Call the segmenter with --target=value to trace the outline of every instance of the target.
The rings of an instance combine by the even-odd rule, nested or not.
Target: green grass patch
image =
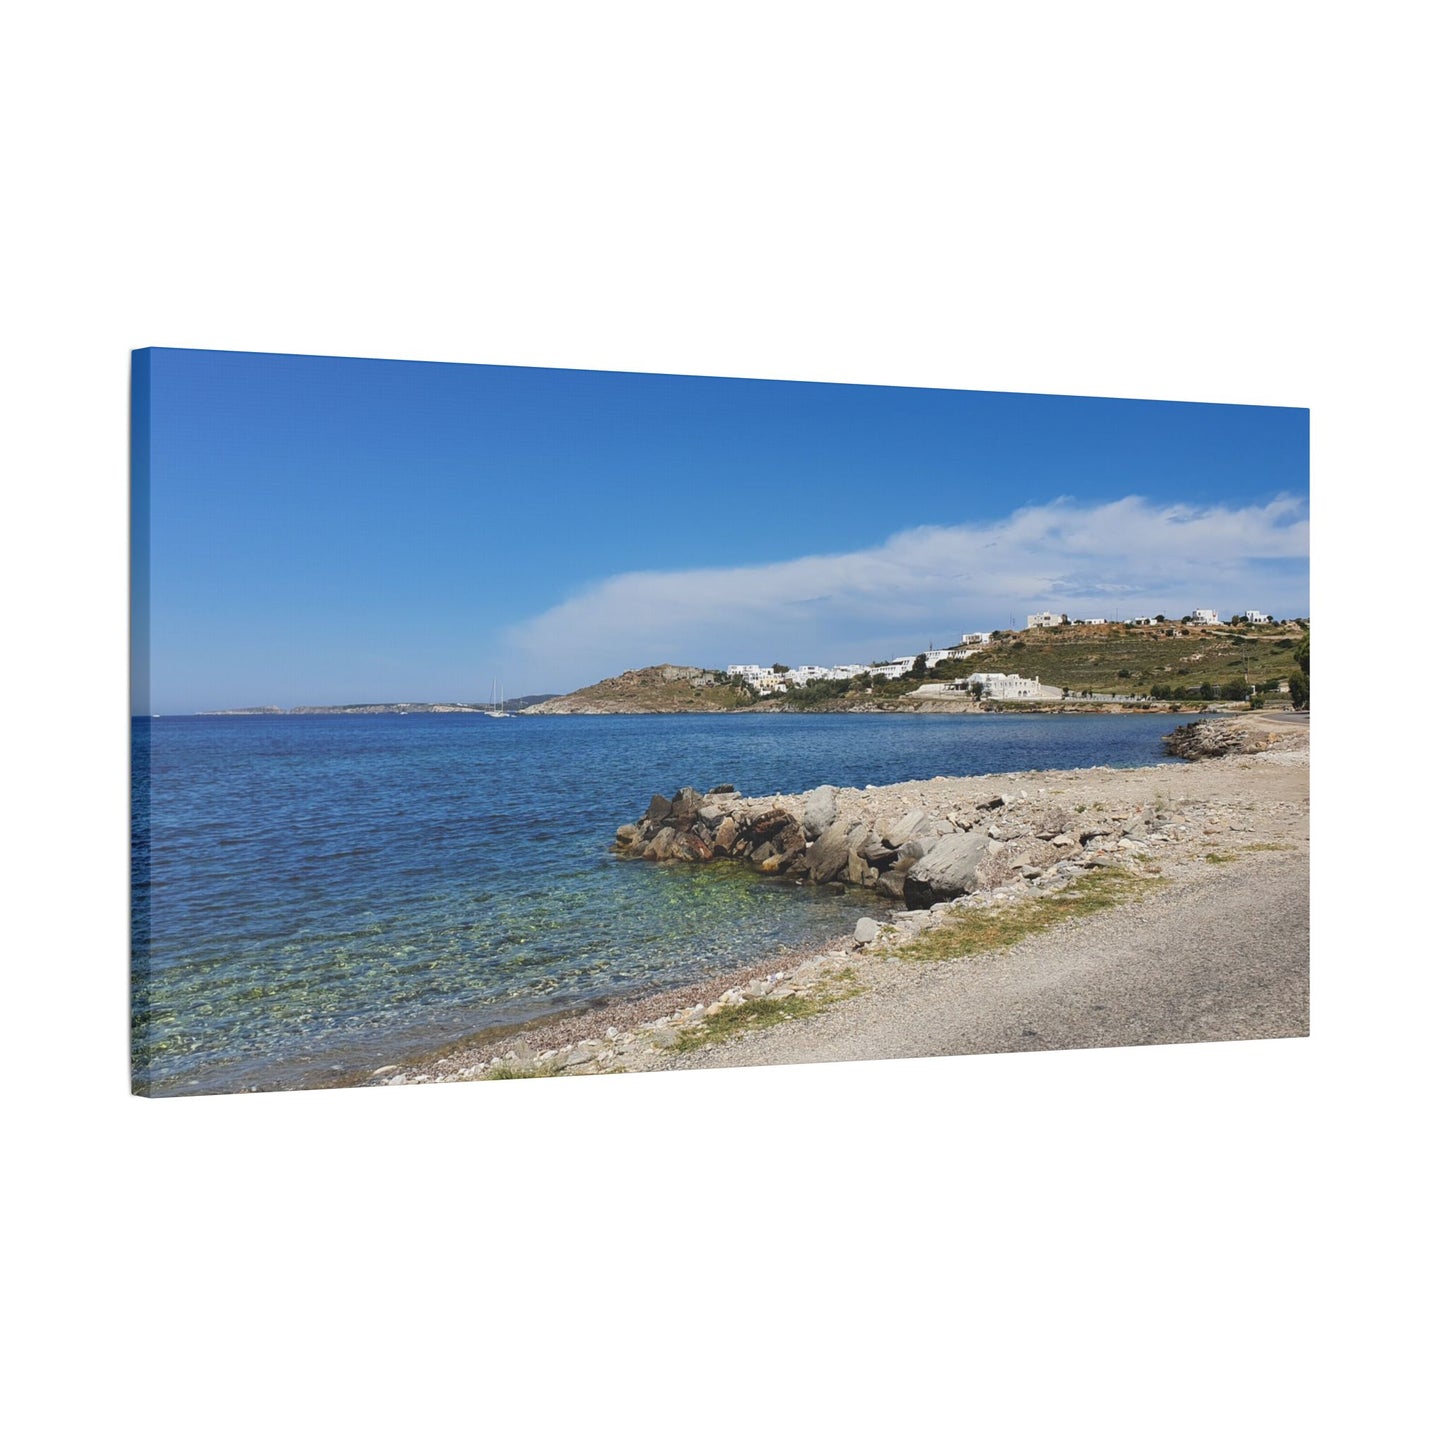
[[[1205,855],[1204,861],[1211,864],[1223,864],[1238,860],[1238,854],[1230,852],[1221,853],[1215,852],[1210,852]]]
[[[557,1077],[561,1072],[561,1066],[556,1060],[550,1060],[545,1063],[531,1064],[504,1062],[494,1066],[481,1076],[483,1081]]]
[[[822,988],[807,996],[798,994],[782,1000],[768,996],[731,1007],[683,1031],[670,1047],[672,1051],[682,1053],[697,1051],[741,1034],[816,1015],[831,1005],[861,992],[855,969],[848,967],[827,975]]]
[[[897,949],[897,956],[910,961],[929,962],[981,954],[1008,947],[1068,919],[1089,916],[1138,897],[1163,883],[1161,878],[1138,876],[1113,869],[1091,872],[1065,890],[1020,902],[964,912]]]

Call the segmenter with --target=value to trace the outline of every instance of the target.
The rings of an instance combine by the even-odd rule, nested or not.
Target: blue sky
[[[138,354],[136,447],[150,486],[136,504],[138,542],[149,547],[149,688],[136,708],[167,713],[246,705],[485,699],[496,676],[510,694],[570,690],[626,668],[660,662],[863,662],[955,641],[960,631],[1005,626],[1045,607],[1085,616],[1256,607],[1284,616],[1308,613],[1308,412],[1298,409],[156,349]]]

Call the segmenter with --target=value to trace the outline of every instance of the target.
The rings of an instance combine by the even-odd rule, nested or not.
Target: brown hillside
[[[755,699],[749,690],[727,681],[724,674],[693,667],[661,665],[626,672],[570,694],[524,709],[530,714],[693,713],[729,711],[750,705]]]
[[[1192,687],[1204,682],[1216,685],[1246,679],[1258,687],[1268,681],[1287,678],[1295,667],[1292,652],[1304,633],[1293,623],[1207,627],[1175,623],[1146,626],[1118,624],[1060,626],[1005,635],[966,660],[968,671],[1016,673],[1074,691],[1146,693],[1155,684]]]

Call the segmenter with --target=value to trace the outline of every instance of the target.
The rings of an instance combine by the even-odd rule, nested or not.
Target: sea
[[[262,715],[137,718],[132,725],[132,1073],[137,1092],[166,1095],[306,1088],[355,1082],[375,1068],[457,1042],[717,975],[771,953],[825,943],[880,907],[876,894],[769,879],[734,865],[661,867],[611,853],[616,827],[637,820],[654,794],[729,783],[749,795],[1044,768],[1133,767],[1167,762],[1161,743],[1179,717],[1145,714],[811,714],[490,718],[479,714]]]

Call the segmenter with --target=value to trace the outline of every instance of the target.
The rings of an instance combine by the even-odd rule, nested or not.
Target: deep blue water
[[[874,895],[807,889],[726,867],[667,868],[617,859],[608,851],[617,825],[637,819],[653,793],[730,781],[746,794],[1051,767],[1136,766],[1164,761],[1160,739],[1180,721],[1168,715],[830,715],[682,717],[278,716],[140,719],[134,724],[133,1066],[138,1087],[154,1093],[211,1092],[323,1084],[480,1031],[720,973],[773,949],[823,941],[878,905]]]

